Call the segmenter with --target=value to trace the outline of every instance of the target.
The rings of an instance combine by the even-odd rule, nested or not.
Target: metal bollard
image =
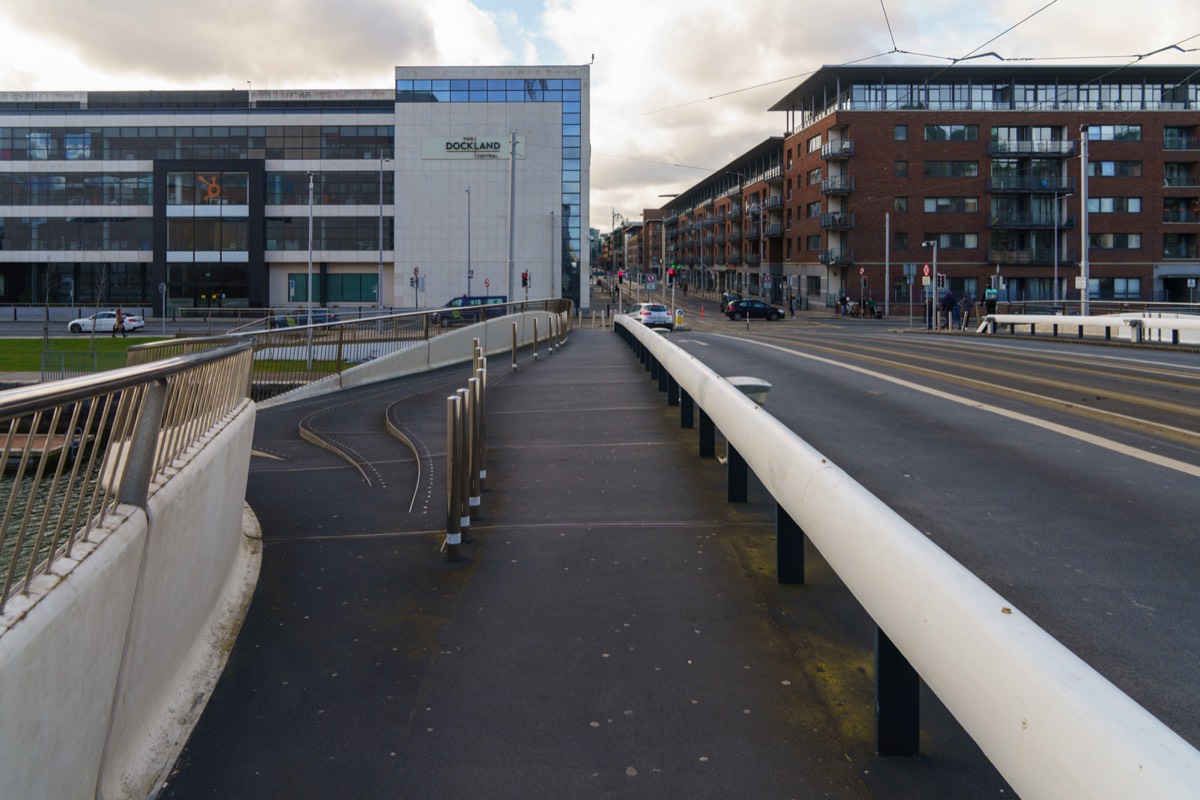
[[[538,322],[537,318],[533,317],[533,360],[536,361],[539,359],[538,348],[539,341]]]
[[[459,465],[455,476],[459,486],[458,490],[460,523],[464,541],[468,540],[471,521],[470,516],[470,492],[471,418],[473,411],[471,407],[471,396],[467,388],[460,388],[455,393],[460,399],[462,411],[459,417],[459,438],[457,452]]]
[[[479,473],[480,433],[481,435],[480,419],[482,415],[480,405],[481,391],[480,387],[481,381],[479,377],[473,377],[468,380],[469,407],[471,411],[468,422],[470,430],[470,446],[468,479],[468,503],[471,513],[476,515],[481,502],[481,487]]]
[[[461,484],[457,477],[456,466],[460,426],[460,399],[457,395],[447,397],[446,437],[446,479],[447,505],[446,524],[447,536],[444,544],[448,560],[452,562],[459,560],[459,547],[461,543],[461,517],[460,513],[461,499],[459,495]]]
[[[485,487],[487,474],[486,463],[486,425],[487,397],[486,380],[487,371],[486,357],[481,360],[481,367],[477,370],[476,375],[479,380],[478,425],[479,434],[477,452],[478,456],[477,469],[479,484],[480,494]]]
[[[518,343],[517,323],[512,323],[512,336],[511,353],[512,351],[511,367],[512,371],[516,371],[518,368]]]

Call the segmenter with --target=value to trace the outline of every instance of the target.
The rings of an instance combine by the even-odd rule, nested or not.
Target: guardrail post
[[[915,757],[919,752],[919,675],[882,630],[877,625],[875,635],[875,656],[874,660],[876,712],[876,752],[882,756]]]
[[[446,481],[447,503],[446,522],[447,536],[445,542],[445,548],[448,560],[452,562],[459,560],[459,548],[461,541],[460,512],[461,500],[459,496],[461,485],[456,473],[456,466],[460,426],[459,418],[460,412],[460,398],[456,395],[447,397],[446,438]]]
[[[777,582],[781,584],[805,584],[804,532],[779,503],[776,503],[776,552]]]
[[[656,359],[657,372],[658,388],[659,392],[667,392],[669,389],[670,376],[666,367]]]
[[[694,421],[695,403],[691,395],[678,386],[680,413],[680,427],[684,429],[690,429],[694,427]]]
[[[125,469],[120,485],[119,502],[145,508],[150,483],[154,467],[154,459],[164,411],[167,391],[167,381],[159,379],[148,386],[125,459]]]
[[[668,371],[667,376],[667,404],[669,408],[680,405],[680,388],[676,379]]]
[[[701,408],[699,412],[699,456],[702,458],[715,458],[715,426],[712,420],[705,411]]]
[[[746,502],[748,498],[748,467],[745,460],[731,443],[727,443],[727,486],[728,502]]]

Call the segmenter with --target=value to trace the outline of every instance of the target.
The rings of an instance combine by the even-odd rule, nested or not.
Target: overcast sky
[[[1200,0],[1159,0],[1145,4],[1119,0],[552,0],[73,0],[1,0],[0,5],[0,91],[33,90],[295,88],[388,88],[395,66],[567,64],[592,64],[591,226],[608,230],[613,209],[633,221],[664,202],[658,195],[680,192],[769,136],[783,133],[785,115],[765,110],[819,66],[847,63],[944,63],[979,52],[994,52],[1005,59],[1120,64],[1145,56],[1146,64],[1200,63]]]

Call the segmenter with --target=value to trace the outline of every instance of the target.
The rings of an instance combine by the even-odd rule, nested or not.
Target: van
[[[433,324],[443,327],[448,327],[455,324],[469,324],[503,315],[506,311],[507,296],[475,296],[463,295],[452,299],[441,308],[450,310],[434,313],[432,320]]]

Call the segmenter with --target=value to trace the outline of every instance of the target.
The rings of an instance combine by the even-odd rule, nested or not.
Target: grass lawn
[[[123,353],[131,345],[159,341],[163,337],[143,337],[113,338],[108,334],[99,334],[94,337],[87,335],[49,339],[50,351],[61,352],[84,352]],[[19,372],[40,371],[43,340],[30,338],[0,338],[0,372]]]

